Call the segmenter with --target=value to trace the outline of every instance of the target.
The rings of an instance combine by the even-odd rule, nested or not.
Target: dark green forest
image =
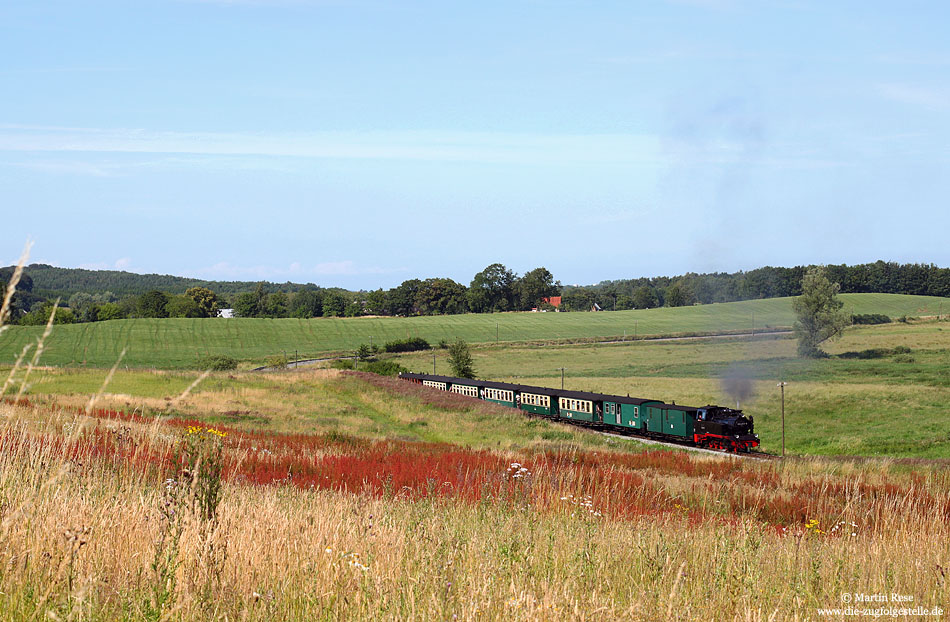
[[[60,268],[38,263],[27,266],[14,295],[11,321],[31,325],[47,323],[56,299],[60,301],[55,318],[56,323],[88,322],[137,317],[215,317],[221,309],[232,309],[235,317],[298,318],[376,315],[400,316],[503,312],[535,309],[554,310],[551,297],[561,296],[558,311],[620,310],[692,305],[800,295],[802,278],[809,266],[767,267],[732,273],[708,273],[608,281],[589,286],[562,286],[547,269],[540,267],[521,275],[496,262],[475,275],[468,286],[448,278],[409,279],[389,290],[351,291],[312,284],[198,280],[166,275]],[[950,296],[950,269],[929,265],[878,261],[870,264],[826,266],[829,279],[840,284],[841,293],[867,292],[943,296]],[[13,267],[0,268],[0,286],[11,278]]]

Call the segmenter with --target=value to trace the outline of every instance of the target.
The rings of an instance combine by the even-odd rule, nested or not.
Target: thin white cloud
[[[96,177],[112,177],[114,174],[110,167],[83,161],[57,162],[14,162],[1,164],[45,173],[66,174]]]
[[[464,162],[523,165],[586,165],[659,166],[688,161],[697,164],[741,164],[747,160],[747,146],[740,140],[723,139],[706,144],[700,149],[686,145],[672,153],[669,149],[671,138],[642,134],[545,134],[482,132],[393,131],[289,133],[163,132],[149,130],[60,127],[0,124],[0,152],[76,154],[83,153],[141,154],[163,154],[167,156],[142,163],[82,164],[31,164],[38,168],[43,166],[93,174],[111,174],[126,166],[196,165],[195,157],[206,157],[202,166],[214,166],[216,161],[228,168],[244,167],[289,170],[286,161],[277,167],[274,158],[377,159],[382,160]],[[811,155],[791,149],[773,156],[776,166],[814,167]]]
[[[116,129],[61,127],[0,124],[0,150],[23,152],[75,152],[154,153],[230,156],[274,156],[320,158],[417,160],[525,164],[552,163],[641,163],[656,160],[658,140],[653,136],[629,134],[532,134],[477,132],[397,131],[284,133],[164,132],[140,129]]]
[[[934,110],[939,110],[950,108],[950,88],[944,87],[928,87],[897,83],[887,83],[878,85],[878,92],[887,99],[901,103],[908,104]]]
[[[950,65],[950,54],[942,53],[892,53],[880,54],[873,57],[880,62],[890,64],[928,66],[943,66]]]
[[[40,67],[8,67],[0,70],[0,75],[24,75],[47,74],[75,74],[129,72],[134,70],[128,67],[112,66],[42,66]]]

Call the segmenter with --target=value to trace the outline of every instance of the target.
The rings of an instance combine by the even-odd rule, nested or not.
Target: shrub
[[[197,362],[197,367],[200,369],[216,371],[227,371],[236,369],[238,364],[237,360],[232,357],[224,355],[212,355],[200,358]]]
[[[377,360],[361,363],[357,366],[352,359],[342,359],[331,362],[331,367],[336,369],[365,371],[367,372],[385,376],[395,376],[401,373],[410,371],[408,369],[399,364],[394,361],[384,360],[383,361]]]
[[[865,360],[882,358],[891,354],[891,350],[884,348],[874,348],[861,351],[856,351],[846,352],[839,355],[840,358],[853,359],[860,359]]]
[[[366,344],[360,344],[356,352],[357,357],[361,361],[375,360],[375,355],[378,351],[378,347],[376,345],[370,346]]]
[[[395,376],[401,373],[408,372],[409,370],[395,361],[390,361],[373,361],[361,367],[361,369],[375,374],[389,376]]]
[[[891,323],[892,321],[890,317],[884,314],[854,314],[852,317],[853,324],[858,325],[871,325]]]
[[[276,368],[286,368],[288,363],[287,357],[282,355],[273,355],[265,358],[265,362],[266,366]]]
[[[387,352],[407,352],[431,349],[431,346],[424,338],[414,337],[403,340],[398,340],[386,343],[383,349]]]
[[[909,347],[903,346],[898,346],[892,349],[884,348],[875,348],[858,351],[851,351],[842,353],[837,357],[847,359],[859,359],[863,360],[878,359],[893,355],[903,356],[911,353],[912,351]],[[903,363],[908,361],[899,361]]]

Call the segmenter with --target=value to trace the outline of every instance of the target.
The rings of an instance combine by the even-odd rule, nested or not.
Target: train
[[[685,443],[699,447],[734,452],[750,452],[759,445],[759,437],[755,434],[753,417],[744,415],[741,410],[713,405],[695,407],[666,403],[659,400],[524,385],[417,373],[406,372],[398,374],[401,379],[436,389],[451,392],[521,410],[527,413],[604,430],[642,436],[665,441]]]

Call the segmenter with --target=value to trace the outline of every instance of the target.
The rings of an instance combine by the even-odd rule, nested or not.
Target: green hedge
[[[403,340],[399,340],[388,342],[384,345],[384,351],[393,353],[426,350],[431,349],[431,345],[425,339],[418,337],[414,337]]]

